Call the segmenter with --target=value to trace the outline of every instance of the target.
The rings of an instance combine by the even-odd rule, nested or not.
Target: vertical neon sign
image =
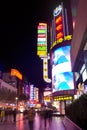
[[[38,27],[38,31],[37,42],[37,55],[41,57],[47,56],[47,24],[45,23],[39,23]]]
[[[63,25],[63,18],[62,14],[63,10],[62,5],[59,5],[54,11],[55,22],[56,36],[56,40],[58,40],[62,38],[63,39],[64,38]]]

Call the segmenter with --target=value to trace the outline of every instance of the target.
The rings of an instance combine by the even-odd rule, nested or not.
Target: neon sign
[[[38,38],[46,38],[46,34],[38,34]]]
[[[62,6],[60,5],[57,7],[56,8],[53,13],[54,16],[58,16],[61,12],[62,10]]]
[[[56,96],[55,98],[54,96],[54,101],[67,100],[72,100],[72,96]]]
[[[62,16],[60,16],[56,19],[55,23],[58,24],[62,21]]]
[[[59,39],[64,37],[63,28],[63,22],[62,13],[61,15],[56,17],[55,19],[56,29],[56,40],[60,40]]]
[[[11,69],[11,75],[14,76],[18,77],[21,81],[22,79],[22,74],[16,69]]]
[[[56,38],[59,39],[63,37],[64,36],[62,32],[61,32],[57,34]]]
[[[41,56],[39,57],[47,56],[47,24],[45,23],[39,23],[38,28],[37,34],[38,32],[37,37],[37,55]]]
[[[55,30],[59,31],[63,29],[63,25],[61,24],[55,28],[57,29]]]
[[[62,43],[62,42],[67,40],[67,41],[72,39],[72,35],[66,35],[68,36],[64,36],[64,40],[63,38],[61,38],[58,40],[54,42],[53,41],[53,45],[52,43],[50,50],[51,49],[58,44]]]

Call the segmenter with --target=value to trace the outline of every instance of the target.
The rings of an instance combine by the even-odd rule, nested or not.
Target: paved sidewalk
[[[64,126],[62,122],[63,117],[52,117],[52,121],[50,124],[48,120],[47,122],[46,129],[44,125],[45,124],[43,119],[40,119],[40,118],[37,113],[35,117],[34,130],[65,130]],[[16,123],[11,122],[1,123],[0,124],[0,130],[29,130],[28,123],[28,121],[27,120],[23,120],[23,116],[24,115],[20,114],[17,116]]]

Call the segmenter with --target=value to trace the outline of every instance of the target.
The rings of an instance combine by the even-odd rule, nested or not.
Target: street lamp
[[[16,107],[18,107],[18,97],[15,98],[16,102]]]

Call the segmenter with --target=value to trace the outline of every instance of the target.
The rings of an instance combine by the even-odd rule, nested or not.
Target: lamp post
[[[16,102],[16,109],[18,106],[18,97],[15,98]]]

